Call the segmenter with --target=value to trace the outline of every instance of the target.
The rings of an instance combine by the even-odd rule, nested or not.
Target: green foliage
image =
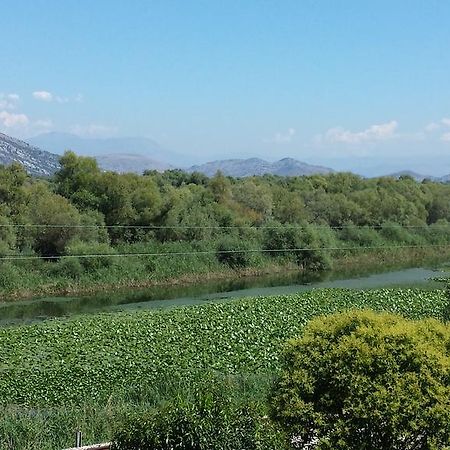
[[[153,170],[143,176],[100,171],[94,158],[80,157],[68,151],[61,158],[61,168],[52,180],[31,179],[18,164],[0,168],[0,255],[14,254],[58,257],[73,253],[73,242],[90,243],[77,250],[87,255],[88,248],[120,253],[130,253],[136,244],[144,248],[179,249],[182,254],[203,249],[204,253],[167,258],[156,263],[134,258],[128,262],[120,258],[94,258],[94,262],[79,261],[84,268],[81,276],[75,265],[64,274],[63,265],[50,268],[36,261],[29,265],[35,286],[27,279],[22,280],[22,285],[35,291],[72,288],[78,283],[92,285],[144,282],[150,279],[165,279],[237,268],[261,268],[296,264],[304,270],[327,270],[335,258],[352,258],[365,252],[380,256],[376,249],[399,245],[434,247],[437,253],[450,244],[450,185],[430,182],[420,184],[407,177],[397,180],[390,178],[366,179],[346,173],[300,177],[259,176],[236,179],[217,173],[212,179],[198,173],[189,174],[176,170],[159,173]],[[223,253],[233,249],[243,250],[233,255]],[[277,229],[269,230],[264,227],[276,225]],[[249,249],[263,252],[244,253]]]
[[[10,255],[14,253],[13,249],[15,248],[16,242],[16,235],[14,229],[11,225],[13,225],[9,219],[0,215],[0,256]]]
[[[96,242],[92,243],[75,240],[69,243],[66,250],[67,255],[80,256],[78,260],[81,266],[86,270],[92,272],[104,268],[109,268],[116,262],[116,258],[113,256],[106,256],[115,254],[115,250],[111,248],[109,244],[105,243],[98,243]],[[83,255],[98,255],[93,257],[83,257]],[[71,265],[73,269],[75,266]]]
[[[243,268],[249,266],[253,255],[249,250],[252,250],[251,245],[249,242],[237,236],[228,236],[223,238],[218,242],[216,255],[219,262],[227,265],[232,268]]]
[[[353,225],[346,225],[339,233],[339,238],[349,244],[363,247],[367,247],[382,246],[384,242],[379,232],[372,227],[357,227]]]
[[[67,278],[76,280],[80,278],[83,274],[85,269],[78,258],[66,257],[62,257],[59,261],[51,265],[51,272],[53,276]]]
[[[46,256],[61,255],[64,251],[67,243],[79,233],[79,229],[75,227],[80,224],[80,214],[76,208],[65,198],[59,195],[54,194],[45,189],[45,185],[35,185],[30,191],[30,201],[28,209],[28,218],[30,223],[39,227],[30,229],[34,236],[34,248],[41,255]]]
[[[19,163],[14,163],[6,167],[0,165],[0,206],[3,208],[7,207],[12,215],[14,216],[19,214],[26,200],[26,195],[24,187],[28,177],[24,168]]]
[[[411,321],[392,314],[377,314],[367,311],[351,311],[313,320],[305,327],[302,337],[291,341],[284,355],[283,370],[275,385],[272,395],[272,417],[282,425],[298,448],[312,447],[319,449],[441,449],[450,444],[450,328],[435,320]]]
[[[311,226],[304,223],[298,227],[286,227],[282,226],[276,222],[271,222],[264,231],[264,248],[270,252],[274,257],[289,256],[300,266],[309,270],[323,270],[331,267],[330,251],[321,249],[331,248],[336,245],[333,234],[330,229],[324,226],[319,229],[315,229]]]
[[[447,300],[443,291],[398,290],[359,291],[343,290],[322,290],[288,296],[242,299],[234,301],[166,311],[103,314],[18,327],[0,329],[0,362],[3,372],[0,382],[0,402],[32,405],[78,403],[88,400],[106,400],[112,395],[127,397],[130,389],[145,391],[162,377],[192,380],[206,371],[212,370],[227,374],[247,373],[262,374],[278,369],[281,344],[287,339],[297,336],[308,321],[315,316],[356,308],[392,311],[413,318],[430,316],[442,319]]]
[[[14,288],[19,288],[23,274],[18,267],[14,265],[9,262],[0,262],[0,289],[7,290]]]
[[[176,448],[186,450],[233,450],[237,449],[254,450],[281,450],[286,447],[284,437],[273,425],[265,415],[265,408],[255,403],[236,404],[229,395],[229,386],[223,382],[218,382],[217,378],[206,376],[188,397],[177,397],[148,412],[133,414],[120,426],[113,439],[115,450],[151,450],[155,449],[168,450]]]

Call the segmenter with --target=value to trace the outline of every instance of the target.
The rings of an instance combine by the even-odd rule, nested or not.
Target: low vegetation
[[[443,318],[446,304],[445,292],[439,291],[399,290],[354,291],[348,290],[319,290],[290,296],[252,298],[224,303],[174,309],[170,311],[149,311],[95,315],[65,320],[54,320],[40,324],[0,329],[0,362],[3,372],[0,382],[0,398],[3,403],[33,405],[60,405],[64,403],[81,403],[89,398],[104,401],[114,395],[133,390],[135,395],[149,386],[166,379],[189,378],[208,370],[231,374],[272,372],[279,367],[280,350],[285,340],[299,334],[305,324],[313,317],[353,308],[366,308],[396,312],[412,318],[429,317]]]
[[[86,442],[96,442],[122,436],[123,442],[131,442],[134,435],[128,433],[133,422],[136,432],[154,436],[140,421],[144,419],[150,430],[168,430],[182,416],[187,430],[194,430],[200,422],[205,427],[202,439],[207,439],[209,426],[200,420],[200,408],[214,409],[207,386],[224,393],[223,412],[228,416],[220,430],[227,435],[233,427],[259,437],[257,442],[276,442],[264,448],[275,450],[284,438],[267,416],[266,398],[273,379],[279,374],[282,366],[282,349],[286,340],[300,335],[306,324],[315,317],[353,309],[368,309],[393,312],[412,319],[427,317],[446,319],[447,299],[444,290],[425,291],[396,289],[367,291],[335,290],[319,290],[294,295],[254,298],[163,311],[108,314],[50,321],[32,325],[0,329],[0,363],[3,369],[0,384],[0,398],[3,405],[0,424],[0,448],[45,449],[70,446],[74,428],[80,427],[85,431]],[[236,422],[242,408],[248,408],[248,422]]]

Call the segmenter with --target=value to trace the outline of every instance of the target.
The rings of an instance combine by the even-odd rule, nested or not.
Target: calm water
[[[364,289],[388,287],[418,287],[427,288],[440,287],[438,283],[430,281],[429,278],[438,275],[436,268],[415,267],[417,268],[395,269],[379,273],[334,271],[320,274],[305,274],[294,272],[283,274],[251,277],[186,286],[156,287],[139,290],[127,290],[96,294],[87,296],[38,298],[25,301],[8,302],[0,304],[0,326],[43,320],[50,318],[109,311],[118,311],[136,309],[169,308],[178,306],[200,304],[207,302],[218,302],[233,298],[263,295],[287,294],[319,288],[345,288]]]

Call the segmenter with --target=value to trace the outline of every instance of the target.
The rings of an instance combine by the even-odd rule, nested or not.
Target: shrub
[[[331,267],[331,260],[329,251],[324,249],[335,246],[334,236],[330,228],[325,226],[319,229],[306,224],[295,226],[277,226],[275,221],[265,230],[264,243],[264,248],[270,252],[274,256],[283,256],[290,255],[296,262],[300,266],[306,269],[313,270],[325,270]]]
[[[84,271],[84,269],[78,258],[71,258],[63,257],[56,263],[51,265],[51,274],[55,276],[67,277],[73,279],[77,279],[81,277]]]
[[[357,246],[368,247],[377,247],[383,245],[383,241],[379,233],[374,229],[370,227],[359,227],[352,225],[347,225],[340,231],[339,235],[340,239],[348,243],[352,243]]]
[[[9,262],[0,262],[0,289],[7,291],[10,291],[21,287],[23,275],[18,267]]]
[[[450,444],[450,328],[436,320],[412,321],[388,313],[379,314],[366,311],[350,312],[314,319],[305,329],[302,337],[291,341],[285,353],[284,368],[271,393],[272,417],[284,427],[296,448],[335,449],[441,449]]]
[[[225,393],[228,387],[211,379],[208,387],[202,382],[194,392],[193,398],[177,398],[165,403],[158,408],[145,413],[138,413],[128,417],[121,425],[115,434],[113,441],[113,450],[170,450],[174,449],[191,450],[283,450],[286,441],[282,433],[274,427],[269,418],[264,415],[264,408],[257,404],[251,403],[240,405],[234,404]]]
[[[219,242],[216,249],[216,255],[219,262],[227,265],[232,268],[243,268],[249,266],[251,259],[252,253],[248,251],[252,249],[248,242],[243,240],[238,237],[228,236],[224,236]]]
[[[386,222],[381,225],[380,231],[380,235],[390,243],[411,244],[420,244],[420,237],[412,234],[409,230],[405,228],[401,225],[394,222]],[[415,228],[410,231],[414,232]]]
[[[114,254],[115,250],[110,247],[108,243],[82,242],[77,240],[69,243],[66,250],[68,255],[105,255]],[[82,257],[79,259],[82,266],[86,271],[92,272],[104,268],[111,267],[115,262],[114,256],[95,256],[91,257]]]

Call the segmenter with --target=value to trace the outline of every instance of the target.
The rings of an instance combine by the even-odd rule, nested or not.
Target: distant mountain
[[[443,176],[438,179],[441,183],[450,183],[450,174],[448,175]]]
[[[155,170],[162,172],[169,169],[175,168],[172,166],[142,155],[136,154],[110,154],[106,155],[95,156],[99,165],[103,170],[119,172],[119,173],[132,172],[141,174],[146,170]]]
[[[186,165],[190,162],[181,155],[169,151],[153,140],[148,138],[136,137],[102,138],[84,138],[73,134],[67,133],[52,132],[39,135],[28,140],[32,144],[49,151],[60,154],[67,150],[71,150],[78,154],[83,155],[95,156],[116,154],[125,155],[143,155],[156,161],[163,161],[167,164],[178,165]],[[164,164],[160,162],[157,164]]]
[[[186,170],[189,172],[200,172],[208,176],[214,176],[217,171],[221,171],[224,175],[236,177],[243,177],[268,174],[283,176],[297,176],[317,174],[325,174],[334,172],[333,169],[320,166],[310,165],[292,158],[285,158],[273,163],[257,158],[252,158],[248,159],[234,159],[213,161],[205,164],[193,166]]]
[[[395,178],[399,178],[403,176],[409,176],[418,182],[422,182],[424,179],[428,179],[434,181],[441,181],[441,178],[437,177],[420,174],[416,172],[408,170],[404,170],[402,171],[397,172],[387,175],[387,176]],[[441,177],[444,178],[446,177]]]
[[[39,176],[49,176],[59,169],[59,156],[31,145],[27,143],[4,134],[0,133],[0,164],[4,165],[8,165],[14,162],[18,162],[24,166],[24,167],[30,175]]]

